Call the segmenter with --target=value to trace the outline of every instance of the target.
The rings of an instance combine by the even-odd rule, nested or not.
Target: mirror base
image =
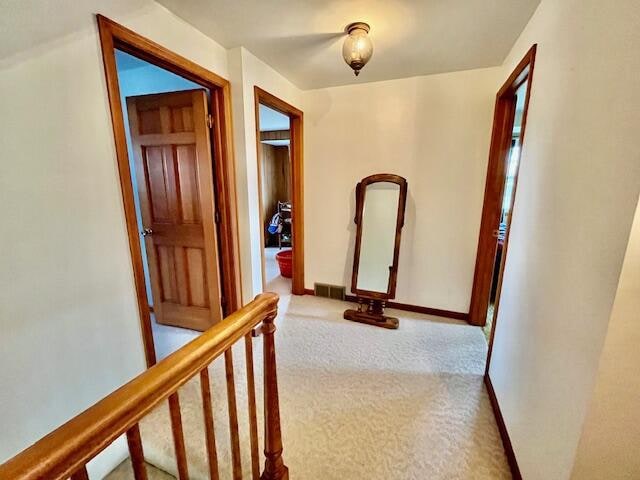
[[[397,329],[399,326],[399,320],[393,317],[389,317],[382,314],[371,313],[364,311],[349,309],[344,312],[344,319],[376,326],[389,329]]]

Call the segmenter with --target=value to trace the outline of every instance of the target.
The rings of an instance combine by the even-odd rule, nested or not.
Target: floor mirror
[[[345,319],[391,329],[398,329],[399,323],[397,318],[386,316],[384,312],[387,301],[395,297],[401,234],[404,223],[404,216],[407,193],[407,180],[400,176],[391,174],[375,174],[365,178],[356,185],[356,211],[354,220],[357,227],[351,290],[357,297],[358,309],[349,309],[344,312]]]

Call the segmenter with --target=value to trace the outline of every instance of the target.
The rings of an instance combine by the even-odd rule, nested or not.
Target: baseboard
[[[416,313],[418,313],[459,320],[468,321],[469,317],[469,313],[458,312],[433,308],[388,301],[385,305],[389,308]],[[351,302],[357,302],[357,297],[350,295],[346,295],[345,300]],[[305,294],[311,295],[315,295],[314,290],[310,289],[305,289]]]
[[[468,313],[464,313],[428,307],[418,306],[390,301],[386,303],[387,307],[405,311],[430,315],[454,319],[459,320],[468,321],[469,315]]]
[[[488,374],[485,374],[484,379],[490,401],[502,441],[504,449],[511,472],[513,479],[517,480],[521,480],[522,478],[521,474],[507,429],[498,402],[492,383]]]

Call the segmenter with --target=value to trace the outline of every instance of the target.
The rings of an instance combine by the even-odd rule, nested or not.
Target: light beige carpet
[[[346,321],[341,318],[347,303],[310,297],[284,297],[276,335],[285,463],[289,466],[291,479],[381,479],[498,479],[511,478],[482,377],[487,346],[481,329],[459,322],[389,310],[400,318],[400,330],[392,331]],[[191,479],[208,478],[198,382],[192,381],[180,390],[180,395]],[[174,476],[176,472],[167,407],[163,406],[145,419],[141,425],[146,460]],[[231,478],[225,384],[222,360],[218,360],[211,371],[221,478]],[[244,346],[239,344],[234,350],[245,478],[249,478]],[[258,391],[258,411],[261,420],[261,339],[254,339]],[[126,478],[127,467],[125,463],[110,479]],[[152,478],[163,479],[160,472],[154,472]]]

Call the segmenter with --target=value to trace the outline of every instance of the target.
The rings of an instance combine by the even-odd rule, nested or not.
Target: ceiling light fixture
[[[361,70],[370,59],[373,53],[373,45],[371,40],[368,35],[370,27],[367,23],[361,22],[356,22],[348,25],[345,30],[349,34],[345,40],[342,51],[343,57],[346,63],[354,70],[354,74],[358,76]]]

